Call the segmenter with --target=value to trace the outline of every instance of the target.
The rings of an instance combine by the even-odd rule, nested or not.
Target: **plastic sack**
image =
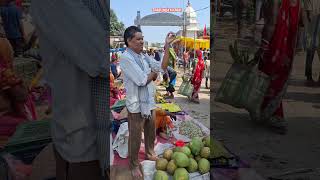
[[[126,123],[122,123],[119,129],[115,139],[112,146],[113,150],[117,151],[117,152],[121,158],[127,158],[128,156],[128,145],[129,135],[128,122],[124,122]]]

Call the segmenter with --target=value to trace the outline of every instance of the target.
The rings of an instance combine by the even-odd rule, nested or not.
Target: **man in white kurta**
[[[166,39],[166,50],[162,62],[156,60],[148,56],[143,54],[143,46],[144,42],[141,30],[135,26],[131,26],[126,29],[124,33],[124,40],[127,46],[127,51],[123,53],[120,59],[120,65],[122,72],[124,75],[124,84],[126,91],[126,105],[128,112],[129,138],[128,150],[129,156],[129,165],[135,180],[136,179],[142,179],[142,172],[138,157],[141,141],[141,133],[144,128],[145,148],[146,158],[150,160],[156,160],[157,158],[154,151],[155,131],[155,115],[153,110],[156,108],[155,99],[155,86],[153,82],[157,77],[159,72],[163,72],[167,68],[169,61],[169,45],[174,39],[174,35],[170,32]]]

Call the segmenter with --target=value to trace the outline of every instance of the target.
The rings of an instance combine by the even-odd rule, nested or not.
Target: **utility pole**
[[[184,5],[183,12],[183,19],[184,23],[183,28],[184,44],[184,51],[186,51],[186,38],[185,40],[186,36],[186,15],[185,11],[186,7],[185,9],[185,4],[184,0],[183,1],[183,7]]]

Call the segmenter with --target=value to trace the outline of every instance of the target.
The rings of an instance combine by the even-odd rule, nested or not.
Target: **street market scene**
[[[125,1],[111,1],[110,7],[119,22],[119,26],[114,23],[114,27],[120,27],[123,22],[123,32],[111,34],[110,71],[110,103],[112,115],[112,125],[113,129],[111,179],[144,179],[148,180],[157,179],[210,179],[210,165],[214,159],[210,157],[210,101],[210,26],[210,5],[209,1],[198,2],[192,1],[161,1],[157,2],[143,1],[138,6],[134,2],[130,3],[130,12],[123,12],[122,5]],[[153,120],[143,119],[134,106],[135,86],[144,79],[141,70],[141,66],[134,67],[140,61],[135,57],[139,55],[151,65],[151,71],[157,72],[150,88],[155,89],[148,92],[155,101],[152,116]],[[166,71],[158,71],[156,66],[163,65],[169,60]],[[138,47],[134,41],[140,37],[144,38]],[[167,41],[170,36],[170,31],[173,39],[168,45]],[[151,130],[154,126],[150,121],[154,121],[155,129]],[[156,143],[150,146],[150,141]],[[140,108],[143,116],[143,108]],[[147,66],[142,65],[142,69]],[[132,61],[137,63],[128,63]]]
[[[177,160],[170,163],[174,168],[170,174],[176,178],[200,178],[209,179],[210,163],[210,110],[210,96],[209,92],[210,82],[210,63],[208,58],[210,53],[210,20],[209,1],[193,6],[190,1],[182,1],[173,6],[169,3],[151,4],[148,12],[143,12],[143,6],[131,12],[136,14],[122,30],[114,23],[111,10],[110,46],[105,45],[105,6],[101,1],[83,1],[83,4],[75,1],[65,1],[61,3],[52,3],[48,1],[29,1],[1,1],[1,48],[1,87],[1,126],[0,130],[1,148],[0,179],[40,179],[99,179],[103,176],[107,178],[139,179],[142,174],[145,179],[153,179],[157,176],[168,176],[166,166],[160,168],[166,172],[159,172],[158,161],[161,156],[162,162],[171,160],[171,156],[164,160],[164,151],[178,151]],[[152,101],[156,102],[156,109],[149,104],[142,105],[143,121],[147,121],[151,128],[135,129],[129,135],[128,120],[133,117],[139,121],[140,113],[129,113],[133,108],[126,101],[132,97],[131,87],[126,84],[129,80],[126,71],[127,59],[121,60],[130,49],[134,50],[134,39],[140,37],[139,45],[143,54],[154,62],[151,77],[146,81],[155,81],[149,84],[157,84],[156,92],[149,85],[139,91],[150,94]],[[120,166],[129,167],[128,146],[129,137],[140,137],[142,130],[146,133],[138,140],[150,138],[148,144],[142,143],[140,148],[136,143],[137,150],[141,149],[143,154],[134,162],[144,166],[143,172],[133,168],[127,172],[121,167],[120,171],[113,171]],[[151,22],[160,25],[177,27],[172,29],[165,27],[165,33],[152,33],[158,40],[151,40],[153,44],[141,41],[141,26],[148,25],[148,18],[144,19],[139,14],[152,12],[159,14],[151,18]],[[108,64],[102,52],[110,52],[110,68],[100,69]],[[155,145],[150,139],[154,131],[157,135]],[[149,151],[144,159],[144,146],[149,146]],[[168,8],[176,12],[177,15],[166,13]],[[143,36],[147,35],[149,31],[142,28]],[[62,12],[47,11],[48,9],[58,9]],[[83,14],[83,16],[74,16],[74,14]],[[131,70],[135,66],[127,66]],[[110,137],[110,145],[106,143]],[[113,111],[108,112],[109,106]],[[140,82],[144,78],[137,78]],[[145,104],[142,98],[140,103]]]
[[[320,134],[320,100],[319,96],[320,78],[320,0],[189,0],[160,1],[140,0],[135,1],[121,0],[60,0],[0,0],[0,180],[89,180],[93,179],[138,180],[168,180],[320,180],[320,147],[318,141]]]

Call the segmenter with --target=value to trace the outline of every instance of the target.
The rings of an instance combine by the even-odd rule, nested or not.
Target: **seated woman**
[[[169,115],[163,109],[159,108],[158,108],[154,111],[156,111],[156,123],[155,121],[156,131],[157,135],[158,135],[163,138],[167,140],[169,139],[168,135],[167,134],[167,128],[171,128],[170,129],[174,128],[174,127],[173,123],[172,123]]]

